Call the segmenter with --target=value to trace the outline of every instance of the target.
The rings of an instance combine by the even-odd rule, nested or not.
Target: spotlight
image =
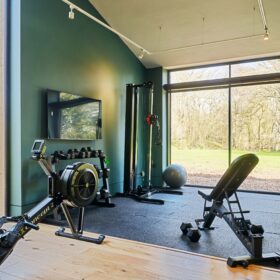
[[[269,28],[265,27],[265,31],[264,38],[262,39],[267,40],[269,39],[269,34],[268,29]]]
[[[144,55],[144,51],[142,48],[140,52],[138,55],[138,57],[140,60],[143,59]]]
[[[70,7],[70,10],[68,15],[69,19],[73,20],[75,18],[75,14],[73,10],[74,10],[74,8],[71,4],[69,7]]]

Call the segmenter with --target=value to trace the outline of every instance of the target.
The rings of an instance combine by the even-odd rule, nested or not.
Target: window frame
[[[269,56],[267,57],[239,60],[227,62],[208,64],[198,65],[189,67],[177,68],[172,69],[168,70],[168,83],[163,86],[167,93],[167,118],[168,122],[167,129],[167,150],[168,164],[172,163],[171,162],[171,104],[172,100],[171,95],[175,92],[203,90],[209,89],[222,88],[228,88],[228,165],[230,165],[232,158],[231,159],[232,153],[232,96],[231,91],[232,87],[236,87],[252,85],[269,84],[275,83],[280,84],[280,72],[274,73],[254,75],[231,77],[231,69],[232,65],[233,65],[251,62],[256,62],[267,61],[271,60],[280,59],[280,56]],[[171,73],[177,71],[199,69],[207,68],[213,66],[223,66],[228,64],[229,68],[229,78],[188,82],[176,83],[171,84]],[[278,193],[266,191],[259,191],[241,190],[247,192],[253,192],[269,194],[280,194],[280,192]]]

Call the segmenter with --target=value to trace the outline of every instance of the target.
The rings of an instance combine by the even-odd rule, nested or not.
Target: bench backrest
[[[225,197],[226,193],[229,198],[233,194],[247,177],[257,164],[258,164],[259,160],[255,154],[246,154],[240,156],[234,160],[223,175],[219,181],[216,186],[210,194],[210,198],[217,201],[222,201]]]

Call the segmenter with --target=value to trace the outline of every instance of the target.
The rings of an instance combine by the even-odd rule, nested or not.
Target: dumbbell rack
[[[51,162],[53,165],[58,164],[59,161],[64,160],[80,159],[99,158],[100,163],[100,167],[94,165],[97,171],[99,178],[102,178],[103,185],[97,193],[96,198],[92,204],[104,207],[115,207],[115,204],[110,201],[112,196],[110,192],[108,179],[110,170],[107,166],[105,153],[101,150],[94,150],[90,147],[84,147],[79,150],[77,149],[70,149],[66,152],[62,151],[55,151],[50,157]]]

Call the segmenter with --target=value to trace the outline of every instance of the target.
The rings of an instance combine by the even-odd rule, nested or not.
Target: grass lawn
[[[187,172],[195,174],[204,174],[221,175],[225,171],[228,166],[228,150],[216,150],[198,149],[194,149],[190,150],[186,149],[183,150],[172,147],[171,152],[171,163],[177,163],[181,164],[186,167]],[[275,179],[280,180],[280,152],[254,152],[259,158],[259,162],[258,164],[252,173],[253,177],[264,179]],[[232,161],[238,156],[249,152],[247,151],[232,150]]]

